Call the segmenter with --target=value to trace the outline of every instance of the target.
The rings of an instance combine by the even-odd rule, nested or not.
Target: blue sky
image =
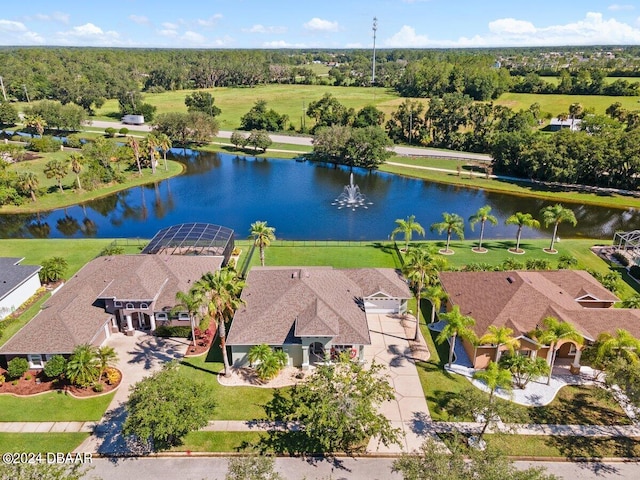
[[[23,9],[18,2],[0,12],[0,45],[31,45],[216,48],[369,48],[372,43],[372,19],[378,17],[377,46],[382,48],[532,46],[615,44],[640,44],[640,5],[637,0],[618,3],[593,0],[542,0],[532,1],[510,0],[174,0],[118,0],[108,1],[32,0]]]

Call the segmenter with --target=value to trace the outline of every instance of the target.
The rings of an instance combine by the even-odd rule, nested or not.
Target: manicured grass
[[[232,387],[220,385],[216,377],[223,369],[219,347],[219,343],[215,342],[211,348],[208,354],[198,357],[184,359],[181,363],[181,371],[192,378],[204,382],[213,387],[216,406],[210,416],[210,420],[249,420],[266,418],[263,406],[273,398],[273,389],[253,387]]]
[[[262,85],[252,88],[240,88],[224,87],[202,90],[211,93],[215,100],[215,105],[222,109],[218,119],[221,130],[239,129],[241,117],[248,112],[258,99],[264,99],[268,105],[279,113],[288,115],[292,124],[299,130],[303,113],[311,102],[319,100],[325,93],[331,93],[346,107],[358,110],[369,104],[375,105],[387,114],[387,118],[401,100],[395,92],[381,88],[324,86],[318,85]],[[195,90],[168,91],[158,94],[144,94],[145,101],[157,107],[157,114],[169,112],[186,112],[184,101],[186,95],[190,94]],[[97,111],[95,119],[112,120],[120,118],[117,99],[110,99]],[[313,120],[307,117],[304,122],[308,128],[313,127]]]
[[[41,158],[10,165],[9,169],[13,169],[18,172],[31,171],[38,175],[40,188],[44,188],[48,192],[38,197],[35,202],[28,200],[21,206],[5,205],[0,207],[0,213],[23,213],[49,210],[77,204],[101,197],[135,186],[156,182],[181,174],[185,168],[181,163],[174,161],[168,161],[168,170],[164,171],[164,165],[162,159],[159,164],[154,176],[149,168],[143,169],[143,173],[140,177],[136,169],[125,171],[126,180],[122,183],[116,183],[91,191],[76,191],[75,177],[74,173],[69,173],[62,181],[64,192],[60,193],[55,179],[47,179],[44,173],[45,164],[52,159],[51,155],[64,154],[64,160],[69,156],[68,152],[57,152],[53,154],[46,154]]]
[[[43,461],[46,461],[46,452],[60,452],[67,453],[71,452],[80,445],[83,441],[89,437],[89,433],[75,433],[0,433],[0,453],[9,452],[26,452],[43,453]]]
[[[39,312],[42,305],[51,295],[48,293],[43,296],[20,315],[17,319],[9,318],[3,320],[2,325],[3,328],[0,328],[0,346],[4,345],[4,344]]]
[[[638,97],[616,96],[590,95],[535,94],[517,93],[504,93],[498,100],[494,101],[495,104],[507,106],[515,111],[522,109],[527,109],[534,103],[540,104],[541,112],[546,112],[551,113],[554,117],[563,112],[568,113],[570,104],[577,103],[582,105],[584,109],[588,109],[593,108],[596,114],[604,114],[607,107],[619,101],[625,109],[636,110],[638,106]]]
[[[568,203],[583,204],[590,204],[620,208],[631,207],[640,208],[640,199],[633,197],[601,193],[571,192],[526,182],[522,182],[494,179],[488,179],[482,176],[469,177],[468,172],[470,167],[464,168],[470,162],[461,162],[453,160],[407,157],[393,157],[390,162],[449,169],[454,172],[443,172],[384,164],[379,167],[380,171],[411,177],[424,179],[440,183],[459,185],[465,187],[512,194],[522,196],[541,198]],[[459,177],[455,168],[459,163],[463,166],[463,171]]]
[[[210,431],[198,431],[187,434],[184,439],[182,445],[172,448],[171,451],[186,452],[241,452],[246,450],[249,445],[254,445],[258,444],[264,433],[256,432],[232,432]]]
[[[60,392],[52,392],[50,393],[28,397],[16,397],[8,394],[0,396],[0,422],[31,422],[54,421],[62,422],[67,421],[96,421],[101,418],[114,395],[114,393],[97,397],[78,399]]]
[[[253,149],[237,149],[233,146],[216,144],[214,143],[199,148],[198,150],[210,152],[217,152],[246,157],[265,158],[293,159],[298,157],[302,154],[295,150],[296,145],[288,145],[289,149],[286,151],[275,151],[268,149],[267,152],[254,152]]]

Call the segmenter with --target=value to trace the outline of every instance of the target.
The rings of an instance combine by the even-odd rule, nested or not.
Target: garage
[[[366,313],[384,314],[395,313],[405,313],[407,306],[407,300],[389,296],[389,295],[383,292],[377,292],[376,294],[363,298],[365,310]]]

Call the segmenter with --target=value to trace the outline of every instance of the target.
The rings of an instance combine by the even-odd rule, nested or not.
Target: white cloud
[[[203,27],[213,27],[217,22],[219,20],[223,17],[222,14],[216,14],[206,19],[197,19],[196,22],[197,25]]]
[[[109,46],[122,45],[119,33],[112,30],[104,31],[98,26],[90,22],[83,25],[73,27],[70,31],[57,32],[58,41],[63,44],[80,45],[96,45]]]
[[[347,43],[344,48],[351,49],[357,49],[364,48],[364,47],[361,42],[357,42],[353,43]]]
[[[264,42],[261,47],[268,48],[304,48],[307,46],[302,43],[290,43],[283,40],[279,40],[275,41]]]
[[[414,27],[405,25],[395,34],[383,42],[386,47],[480,47],[503,46],[543,46],[566,45],[587,45],[640,44],[640,29],[614,19],[604,19],[602,13],[588,12],[584,19],[562,25],[536,26],[530,22],[511,18],[498,19],[489,23],[487,34],[479,34],[472,37],[461,37],[456,40],[433,40],[426,35],[417,33]]]
[[[26,26],[21,22],[14,21],[2,19],[0,19],[0,32],[24,32],[28,30]]]
[[[161,24],[164,29],[171,30],[177,30],[179,27],[179,25],[174,23],[168,22],[164,22]]]
[[[44,44],[45,40],[41,35],[37,33],[32,31],[28,31],[21,35],[22,38],[26,44]]]
[[[243,29],[244,32],[252,33],[265,34],[282,34],[287,32],[287,28],[283,26],[265,26],[260,24],[256,24],[251,27]]]
[[[178,36],[178,32],[176,30],[166,29],[162,29],[164,30],[159,30],[157,33],[162,36],[172,38]]]
[[[201,45],[205,43],[206,42],[206,38],[202,35],[196,32],[191,31],[187,31],[181,36],[181,40],[183,40],[188,43]]]
[[[131,21],[132,21],[137,24],[149,24],[150,22],[149,18],[145,16],[141,16],[133,14],[128,17]]]
[[[613,4],[608,7],[609,10],[616,11],[629,10],[633,10],[635,7],[633,5],[627,4]]]
[[[316,17],[314,17],[303,25],[304,28],[311,31],[330,32],[337,32],[339,27],[338,22],[334,22]]]
[[[42,14],[40,13],[36,14],[32,17],[25,17],[30,20],[33,19],[40,21],[48,21],[59,22],[65,24],[69,23],[70,15],[62,12],[54,12],[50,14]]]

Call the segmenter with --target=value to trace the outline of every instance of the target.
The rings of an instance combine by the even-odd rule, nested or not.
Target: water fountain
[[[353,212],[358,207],[368,208],[367,205],[371,205],[373,202],[366,202],[366,198],[360,191],[359,186],[354,184],[353,179],[353,173],[351,173],[349,184],[345,186],[343,191],[332,203],[332,205],[337,205],[338,209],[347,208],[351,208]]]

